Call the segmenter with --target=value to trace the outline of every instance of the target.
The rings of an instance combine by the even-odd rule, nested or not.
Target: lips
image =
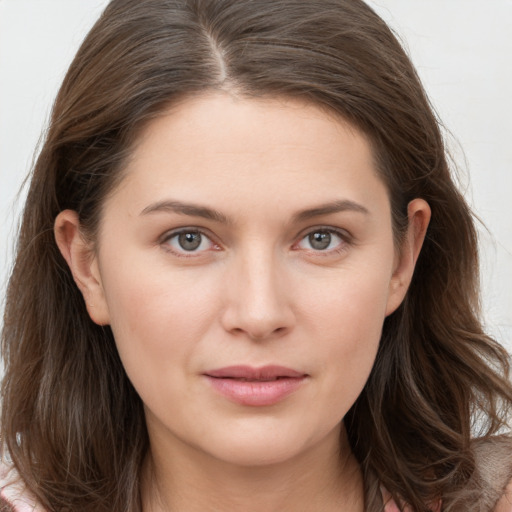
[[[246,366],[232,366],[209,371],[205,374],[215,378],[224,378],[241,379],[257,381],[269,381],[281,378],[299,378],[305,376],[305,374],[286,367],[273,365],[257,368]]]
[[[209,371],[204,374],[213,389],[231,401],[248,406],[266,406],[273,405],[283,400],[302,386],[308,375],[304,373],[282,366],[271,365],[258,368],[247,366],[231,366]]]

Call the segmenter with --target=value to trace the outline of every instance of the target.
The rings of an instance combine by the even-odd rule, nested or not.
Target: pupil
[[[327,232],[317,232],[309,235],[309,240],[312,247],[317,250],[324,250],[330,245],[331,241],[331,234]]]
[[[200,246],[201,242],[201,237],[200,233],[187,232],[189,233],[180,233],[178,240],[180,245],[182,249],[189,251],[195,250]]]

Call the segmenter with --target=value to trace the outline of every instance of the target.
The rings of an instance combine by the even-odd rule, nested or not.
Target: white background
[[[400,35],[415,63],[432,101],[445,125],[453,135],[451,146],[462,172],[463,188],[469,201],[489,230],[481,229],[482,264],[485,319],[489,330],[512,351],[512,0],[368,0],[377,11]],[[49,115],[50,108],[66,69],[81,41],[107,2],[103,0],[0,0],[0,296],[4,297],[7,275],[13,249],[17,215],[22,201],[16,195],[31,164],[37,142]]]

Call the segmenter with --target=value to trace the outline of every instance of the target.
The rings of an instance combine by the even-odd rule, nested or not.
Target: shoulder
[[[487,488],[496,492],[494,512],[512,512],[512,436],[495,436],[495,437],[484,439],[474,441],[474,450],[478,473]]]
[[[0,512],[46,512],[41,506],[37,504],[34,498],[28,493],[16,472],[11,466],[3,461],[0,461]]]
[[[458,497],[450,502],[452,506],[451,510],[465,512],[479,511],[506,512],[512,512],[512,437],[503,435],[478,439],[474,440],[472,446],[475,462],[475,470],[465,489],[460,492]]]
[[[476,465],[476,469],[467,486],[463,491],[458,490],[455,495],[445,495],[443,501],[450,504],[448,509],[454,512],[512,512],[512,436],[496,436],[491,438],[475,439],[472,446]],[[384,503],[384,512],[399,512],[400,509],[386,490],[382,488],[382,496]],[[430,511],[438,511],[442,509],[442,502],[431,504]],[[407,507],[403,512],[412,512]]]
[[[495,512],[512,512],[512,478],[511,478],[506,488],[504,493],[499,500],[494,511]]]

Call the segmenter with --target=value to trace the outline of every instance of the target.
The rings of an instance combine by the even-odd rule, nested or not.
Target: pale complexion
[[[186,512],[210,510],[277,511],[363,511],[362,477],[344,436],[343,417],[361,392],[374,362],[384,318],[399,306],[409,285],[430,216],[429,206],[419,198],[408,204],[409,228],[403,248],[395,250],[388,192],[377,174],[368,140],[349,124],[317,107],[286,99],[244,99],[221,92],[183,101],[147,126],[124,172],[126,176],[105,203],[94,252],[80,234],[76,213],[64,210],[56,220],[57,241],[84,296],[92,320],[101,325],[110,324],[126,371],[144,403],[151,447],[146,466],[144,493],[145,510]],[[208,373],[232,365],[286,367],[303,376],[292,392],[267,405],[243,403],[218,391]]]

